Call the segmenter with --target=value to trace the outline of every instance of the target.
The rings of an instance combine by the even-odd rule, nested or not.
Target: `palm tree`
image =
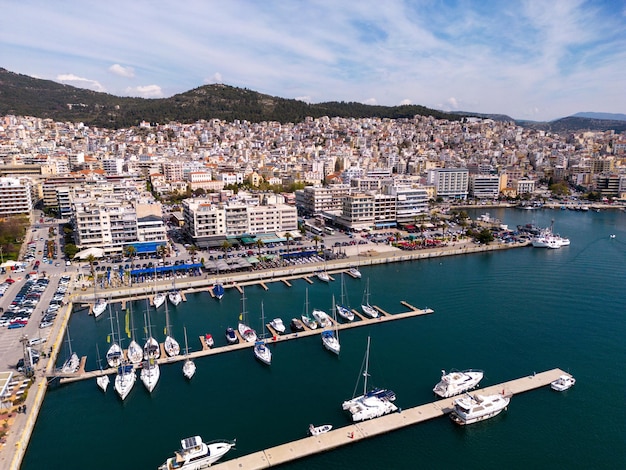
[[[284,238],[286,239],[287,245],[287,254],[289,258],[289,240],[292,239],[293,239],[293,235],[289,232],[288,232],[284,234]]]
[[[131,259],[131,263],[137,253],[137,249],[132,245],[129,245],[125,247],[124,251],[127,257]]]
[[[192,260],[193,263],[195,255],[198,251],[198,248],[194,245],[193,245],[189,247],[188,246],[187,250],[191,256]]]
[[[94,292],[94,303],[96,300],[96,281],[95,270],[94,266],[96,259],[94,255],[93,254],[89,254],[86,259],[89,264],[90,268],[91,275],[93,280]]]
[[[317,235],[315,235],[312,239],[315,244],[315,248],[317,252],[318,250],[318,243],[323,240]]]
[[[164,259],[168,252],[167,246],[164,244],[157,246],[157,254],[164,262]]]
[[[226,240],[225,239],[221,246],[224,252],[225,256],[225,258],[228,251],[228,250],[231,246],[231,244]]]
[[[263,240],[262,239],[258,239],[255,243],[256,246],[258,250],[258,256],[260,260],[261,253],[261,249],[265,244]]]

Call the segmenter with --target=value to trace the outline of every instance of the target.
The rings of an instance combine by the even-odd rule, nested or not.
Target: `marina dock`
[[[367,421],[357,423],[334,429],[327,433],[301,439],[273,447],[214,465],[213,468],[220,470],[253,470],[269,468],[283,464],[312,455],[357,442],[369,438],[446,415],[453,410],[453,401],[459,396],[439,400]],[[546,386],[565,373],[560,369],[556,368],[481,389],[477,392],[484,395],[503,393],[515,395]],[[516,406],[512,399],[512,407]],[[452,422],[449,426],[456,426]]]
[[[428,308],[422,309],[418,309],[414,307],[409,311],[391,314],[383,311],[381,308],[374,306],[383,315],[377,318],[368,318],[359,315],[359,319],[352,322],[344,323],[338,323],[337,330],[344,330],[373,324],[382,322],[399,320],[407,318],[431,314],[433,310]],[[203,336],[198,336],[203,349],[195,351],[188,353],[191,359],[253,347],[255,343],[249,342],[245,342],[236,331],[240,343],[209,348],[207,347]],[[305,327],[305,330],[297,333],[289,333],[282,335],[276,335],[273,329],[272,330],[267,323],[265,326],[272,335],[271,343],[297,339],[297,338],[322,334],[323,328],[312,330]],[[68,374],[53,373],[48,375],[49,378],[59,377],[62,384],[93,378],[101,374],[101,370],[88,372]],[[178,362],[186,359],[185,355],[180,355],[172,357],[167,357],[163,351],[162,355],[157,361],[160,365]],[[104,374],[114,374],[118,371],[114,368],[110,368],[103,371]]]

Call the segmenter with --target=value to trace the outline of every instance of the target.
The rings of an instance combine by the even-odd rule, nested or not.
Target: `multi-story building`
[[[428,183],[435,185],[437,197],[445,199],[467,199],[469,182],[469,171],[465,168],[437,168],[428,171]]]
[[[469,185],[469,194],[476,198],[489,198],[494,199],[499,196],[500,188],[500,178],[498,175],[476,174],[470,176]]]
[[[342,210],[342,201],[344,197],[349,194],[351,189],[349,185],[343,184],[335,184],[326,186],[308,186],[303,189],[301,193],[301,198],[296,192],[296,205],[300,202],[299,206],[304,213],[310,215],[318,215],[324,212],[336,212]]]
[[[517,194],[531,193],[535,191],[536,184],[536,180],[525,179],[521,179],[516,181],[516,188]]]
[[[4,217],[21,214],[31,214],[33,207],[32,189],[30,180],[17,178],[4,177],[0,179],[0,216]]]
[[[398,224],[406,225],[414,223],[419,216],[428,212],[428,202],[429,198],[428,191],[424,188],[419,188],[408,186],[391,186],[386,189],[390,194],[394,196],[396,200],[396,220]]]

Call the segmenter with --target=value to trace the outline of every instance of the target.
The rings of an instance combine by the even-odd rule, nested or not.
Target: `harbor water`
[[[123,403],[111,387],[104,395],[93,379],[49,388],[24,460],[22,469],[154,469],[177,449],[182,438],[200,434],[205,440],[237,438],[237,447],[224,458],[229,459],[304,437],[310,424],[331,424],[336,428],[350,423],[340,404],[353,395],[368,339],[371,335],[370,384],[394,389],[399,407],[408,408],[435,400],[432,390],[443,370],[473,368],[484,369],[483,387],[556,367],[570,372],[578,381],[572,389],[559,394],[548,387],[513,397],[508,410],[492,420],[460,428],[444,417],[282,466],[291,469],[357,468],[361,469],[464,468],[468,469],[585,468],[626,468],[626,219],[626,214],[618,211],[588,212],[498,209],[489,212],[510,227],[530,222],[546,228],[554,218],[554,231],[570,238],[572,245],[557,250],[524,248],[367,267],[362,269],[363,279],[344,278],[350,306],[358,309],[368,277],[372,303],[391,313],[407,310],[399,302],[434,309],[434,314],[351,329],[340,333],[341,351],[339,358],[323,349],[319,336],[305,337],[272,345],[273,359],[270,368],[255,361],[251,348],[197,359],[197,375],[189,382],[182,377],[182,362],[161,366],[161,381],[150,395],[139,381]],[[342,287],[338,275],[332,283],[294,281],[292,287],[272,282],[267,292],[259,286],[246,288],[247,322],[261,333],[261,300],[267,321],[279,315],[286,324],[303,313],[306,288],[310,307],[330,311],[333,294],[339,302]],[[184,349],[183,328],[187,328],[190,350],[201,349],[199,337],[211,332],[218,346],[226,344],[224,329],[236,325],[241,309],[241,295],[231,288],[219,302],[206,293],[188,294],[186,302],[168,308],[172,332]],[[87,370],[97,369],[96,342],[103,356],[111,330],[108,313],[96,320],[85,311],[74,313],[70,323],[71,349],[87,359]],[[143,301],[132,303],[133,322],[119,304],[113,305],[114,331],[119,327],[125,347],[132,329],[141,345],[145,338],[144,315],[148,310],[153,336],[163,342],[166,314],[163,306],[157,312]],[[62,362],[69,350],[66,343],[58,358]]]

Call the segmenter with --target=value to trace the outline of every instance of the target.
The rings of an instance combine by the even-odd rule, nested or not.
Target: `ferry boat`
[[[511,395],[496,394],[485,396],[478,394],[471,395],[466,393],[463,397],[454,400],[454,410],[450,415],[451,419],[456,423],[460,425],[465,425],[488,419],[497,415],[509,405]]]
[[[186,438],[181,440],[181,446],[180,450],[176,451],[174,456],[167,459],[158,469],[161,470],[199,470],[210,466],[222,457],[235,446],[236,441],[220,440],[208,442],[203,442],[200,436]]]
[[[571,376],[565,375],[561,375],[560,377],[551,383],[551,389],[559,392],[564,391],[572,387],[576,382],[575,378]]]
[[[457,371],[451,371],[450,373],[446,374],[445,370],[442,370],[442,376],[440,382],[433,388],[433,392],[441,398],[447,398],[467,391],[477,387],[480,381],[482,380],[484,373],[483,371],[470,369],[461,372]]]

